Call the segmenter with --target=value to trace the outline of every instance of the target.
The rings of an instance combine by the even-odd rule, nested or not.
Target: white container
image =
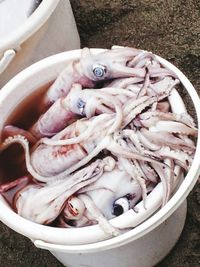
[[[109,266],[110,267],[148,267],[153,266],[165,256],[173,247],[181,233],[184,224],[186,213],[186,198],[192,189],[198,178],[200,171],[200,163],[199,158],[200,150],[199,137],[200,133],[198,133],[198,137],[195,156],[191,167],[187,175],[177,191],[165,206],[141,224],[133,229],[119,236],[105,240],[106,236],[99,226],[95,225],[81,228],[75,228],[63,229],[40,225],[27,220],[19,216],[14,212],[10,208],[1,196],[0,199],[0,220],[11,228],[32,240],[37,247],[47,249],[53,253],[65,266],[72,267],[86,266],[97,267]],[[54,80],[66,65],[69,60],[80,58],[80,50],[74,50],[49,57],[39,62],[34,64],[20,73],[8,83],[0,92],[0,133],[6,120],[10,114],[23,99],[36,90],[50,81]],[[187,78],[174,66],[162,58],[157,57],[161,63],[173,71],[181,81],[191,98],[197,115],[198,126],[200,122],[200,100],[194,88]],[[114,226],[131,226],[133,222],[133,217],[138,215],[134,211],[129,211],[124,214],[110,221]],[[178,109],[183,113],[184,109],[181,99],[177,102]],[[98,53],[103,50],[93,48],[92,53]],[[151,201],[151,208],[153,206]]]
[[[48,244],[42,241],[35,241],[35,245],[40,248],[47,249],[62,263],[67,267],[103,267],[107,266],[112,267],[152,267],[163,259],[171,250],[177,241],[182,231],[185,221],[187,209],[186,200],[173,215],[171,216],[157,227],[148,233],[141,237],[128,243],[121,244],[121,238],[117,238],[114,240],[108,240],[100,242],[94,244],[74,246],[67,246],[51,244]],[[124,242],[126,238],[124,235]]]
[[[12,33],[4,38],[1,38],[0,45],[0,88],[14,76],[19,72],[25,68],[41,59],[54,54],[69,50],[80,48],[80,40],[75,21],[69,0],[43,0],[39,6],[27,20]]]

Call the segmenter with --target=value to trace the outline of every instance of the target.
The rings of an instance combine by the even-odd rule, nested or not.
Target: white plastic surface
[[[33,2],[37,2],[33,0],[0,0],[0,33],[1,39],[5,39],[9,35],[10,35],[20,27],[27,19],[33,6]]]
[[[60,0],[43,0],[42,2],[33,14],[27,19],[25,23],[18,27],[16,31],[12,32],[12,34],[8,34],[7,38],[1,39],[0,46],[0,53],[1,53],[7,50],[15,47],[20,45],[36,32],[47,20],[50,16],[58,4]]]
[[[105,249],[99,249],[94,251],[92,248],[90,251],[88,246],[96,246],[96,244],[85,245],[79,246],[78,251],[76,245],[73,251],[72,245],[70,248],[71,251],[66,252],[64,246],[54,245],[49,245],[48,248],[51,253],[66,267],[103,267],[107,266],[112,267],[150,267],[154,266],[164,258],[170,251],[173,247],[177,241],[181,233],[184,226],[187,208],[186,200],[177,211],[159,226],[149,233],[138,239],[119,247],[113,248],[106,245],[107,241],[101,241],[101,247]],[[39,247],[47,249],[47,244],[40,243],[36,243]],[[87,245],[87,250],[85,248]]]
[[[0,46],[0,61],[7,50],[15,49],[16,55],[9,65],[7,61],[2,63],[2,67],[0,70],[0,88],[14,76],[19,72],[30,65],[39,60],[51,55],[65,51],[80,48],[80,41],[79,36],[74,18],[69,0],[43,0],[42,2],[33,14],[29,17],[25,23],[5,39],[1,39]]]

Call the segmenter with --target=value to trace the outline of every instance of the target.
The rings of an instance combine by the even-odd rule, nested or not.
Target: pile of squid
[[[183,174],[187,172],[191,165],[195,150],[195,137],[198,131],[192,118],[188,113],[176,88],[181,85],[176,75],[161,64],[153,53],[128,47],[115,47],[95,54],[88,48],[82,49],[81,57],[70,62],[49,88],[40,103],[42,112],[36,122],[28,129],[21,129],[14,125],[6,125],[3,131],[7,136],[0,146],[1,153],[14,143],[20,144],[24,150],[24,160],[26,167],[26,174],[12,182],[1,185],[0,190],[2,194],[18,186],[13,195],[12,207],[20,216],[40,224],[51,225],[58,227],[79,227],[97,224],[109,235],[118,235],[120,231],[110,223],[110,220],[132,209],[136,214],[141,212],[137,207],[138,203],[142,203],[143,208],[150,214],[146,205],[149,194],[153,197],[156,186],[161,184],[162,197],[157,205],[163,207],[173,194]],[[182,108],[176,106],[182,102]],[[148,217],[143,216],[143,221]]]

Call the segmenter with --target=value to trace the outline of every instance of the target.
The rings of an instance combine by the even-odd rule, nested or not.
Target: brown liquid
[[[14,110],[10,115],[4,125],[11,125],[16,126],[25,130],[28,130],[37,120],[41,114],[40,112],[41,108],[40,104],[47,90],[52,83],[48,83],[40,88],[34,92],[17,106]],[[0,185],[14,180],[27,174],[27,171],[25,166],[24,155],[24,151],[20,144],[13,144],[0,154]],[[6,137],[3,135],[2,140]]]
[[[53,83],[48,83],[40,88],[34,92],[24,100],[21,102],[19,106],[15,108],[15,110],[11,113],[6,122],[5,125],[13,125],[23,129],[27,130],[31,127],[41,114],[40,113],[41,108],[40,104],[47,90],[50,86]]]

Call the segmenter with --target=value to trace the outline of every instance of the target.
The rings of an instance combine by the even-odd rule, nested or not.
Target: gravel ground
[[[113,44],[130,46],[149,50],[167,59],[181,69],[192,82],[199,94],[200,94],[200,0],[189,0],[185,1],[181,0],[133,0],[129,1],[117,0],[112,1],[104,0],[71,0],[71,2],[80,35],[82,46],[93,47],[110,48]],[[199,225],[200,221],[200,188],[197,184],[188,197],[188,212],[185,226],[182,234],[177,244],[166,258],[159,264],[155,267],[196,267],[200,266],[200,229]],[[30,241],[9,229],[0,222],[0,267],[5,267],[9,266],[16,267],[44,267],[48,266],[55,267],[63,266],[49,253],[35,248]],[[190,108],[190,99],[185,96],[191,114],[195,114],[191,106]]]

